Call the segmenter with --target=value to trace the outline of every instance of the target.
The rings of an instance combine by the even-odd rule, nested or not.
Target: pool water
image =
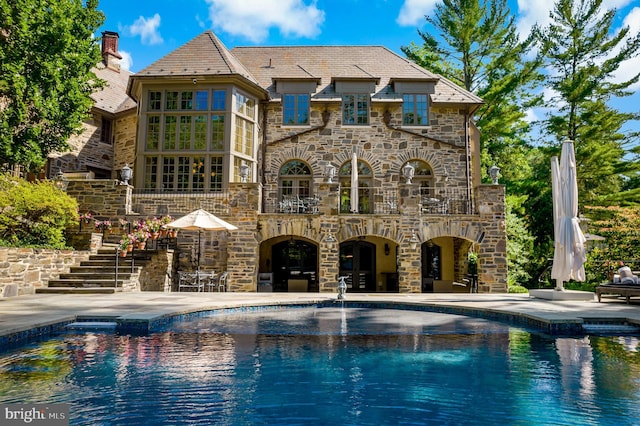
[[[212,315],[178,323],[148,336],[136,337],[97,331],[71,332],[0,354],[0,403],[70,403],[71,424],[94,425],[151,425],[174,424],[205,425],[293,425],[297,424],[380,425],[385,424],[510,425],[635,425],[640,417],[640,340],[632,336],[589,336],[555,338],[492,321],[455,315],[401,310],[309,307],[305,308]]]

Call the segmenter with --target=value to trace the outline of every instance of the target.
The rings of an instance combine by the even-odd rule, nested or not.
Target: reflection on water
[[[481,319],[432,313],[391,310],[309,308],[247,314],[217,315],[181,323],[161,332],[143,337],[90,333],[59,336],[0,356],[0,403],[25,402],[41,403],[70,402],[72,424],[321,424],[338,422],[352,424],[569,424],[632,425],[640,414],[640,355],[637,337],[605,337],[553,338]]]

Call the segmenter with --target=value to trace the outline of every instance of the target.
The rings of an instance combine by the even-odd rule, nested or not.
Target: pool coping
[[[266,296],[262,293],[197,296],[172,293],[138,294],[132,296],[113,299],[104,296],[100,299],[60,298],[27,298],[22,301],[28,303],[38,301],[37,306],[44,308],[38,312],[34,306],[34,316],[21,325],[10,326],[10,314],[4,325],[0,320],[0,349],[16,346],[54,334],[62,332],[68,324],[77,321],[112,321],[116,323],[116,332],[123,334],[148,334],[179,318],[208,315],[213,311],[246,310],[289,308],[296,306],[324,306],[337,304],[334,294],[274,294]],[[537,300],[522,296],[507,295],[477,296],[464,298],[449,296],[354,294],[345,299],[345,306],[411,310],[455,314],[494,320],[528,328],[551,335],[585,335],[584,322],[604,324],[623,324],[640,326],[640,308],[636,305],[627,306],[611,303],[573,302],[561,303]],[[53,308],[53,304],[62,300],[74,301],[77,305],[70,304],[68,311],[61,307]],[[3,301],[0,305],[0,314],[5,315],[3,308],[10,305]],[[21,300],[15,300],[19,306]]]

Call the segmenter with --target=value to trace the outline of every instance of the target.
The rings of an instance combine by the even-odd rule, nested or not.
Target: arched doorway
[[[421,259],[422,292],[434,292],[434,281],[442,279],[441,250],[440,246],[429,241],[422,245],[421,254]]]
[[[303,240],[297,240],[293,238],[274,244],[271,249],[272,266],[273,274],[273,290],[277,292],[300,291],[318,291],[318,249],[316,245]]]
[[[357,240],[343,242],[340,246],[339,259],[340,264],[339,273],[340,276],[346,276],[347,288],[347,292],[376,292],[376,286],[375,278],[376,270],[376,246],[370,242]]]

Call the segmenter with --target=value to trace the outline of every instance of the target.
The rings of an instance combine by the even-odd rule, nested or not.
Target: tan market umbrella
[[[200,247],[201,231],[208,231],[237,230],[237,227],[219,218],[203,209],[198,209],[168,224],[167,227],[188,230],[196,230],[199,232],[198,237],[198,255],[197,264],[199,270],[200,262]]]

